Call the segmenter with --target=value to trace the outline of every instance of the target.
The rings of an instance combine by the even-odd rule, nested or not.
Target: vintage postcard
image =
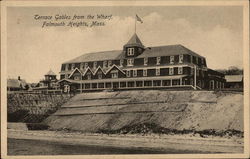
[[[203,1],[195,0],[193,1],[32,1],[1,1],[1,8],[1,158],[7,158],[249,158],[249,2],[245,0],[233,1]]]

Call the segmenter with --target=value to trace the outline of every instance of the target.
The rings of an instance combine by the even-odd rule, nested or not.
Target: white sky
[[[217,7],[168,7],[164,7],[81,7],[63,7],[59,8],[45,7],[16,7],[8,8],[7,13],[7,67],[8,77],[16,78],[20,76],[28,82],[38,82],[51,69],[59,75],[61,63],[72,59],[85,53],[97,51],[103,51],[121,49],[124,45],[134,33],[134,15],[137,13],[143,21],[143,24],[137,23],[137,34],[146,47],[162,45],[181,44],[190,49],[205,57],[209,68],[216,69],[223,69],[233,65],[242,68],[243,64],[242,41],[242,20],[242,7],[236,7],[227,6]],[[41,21],[34,20],[34,14],[45,15],[65,14],[72,15],[76,14],[80,15],[93,14],[97,13],[112,14],[114,18],[106,23],[107,25],[103,27],[88,28],[82,27],[78,28],[60,27],[41,28]]]

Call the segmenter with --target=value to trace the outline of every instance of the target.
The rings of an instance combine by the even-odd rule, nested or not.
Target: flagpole
[[[136,22],[137,20],[135,15],[135,17],[135,34],[136,32]]]

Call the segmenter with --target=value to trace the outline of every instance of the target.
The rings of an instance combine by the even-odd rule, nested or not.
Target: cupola
[[[124,45],[123,49],[126,55],[126,57],[135,57],[141,54],[144,50],[144,46],[139,38],[136,33],[135,33],[125,45]]]

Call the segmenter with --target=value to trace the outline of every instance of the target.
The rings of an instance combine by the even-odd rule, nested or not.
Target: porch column
[[[113,90],[113,82],[111,82],[111,87]]]
[[[134,81],[134,87],[136,87],[136,81]]]
[[[182,78],[180,78],[180,85],[182,85]]]
[[[126,88],[128,88],[128,81],[126,81]]]
[[[170,86],[172,86],[172,79],[170,79]]]
[[[90,83],[90,89],[92,89],[92,83]]]
[[[142,86],[145,87],[144,84],[144,80],[143,79],[142,83],[143,81]]]
[[[161,80],[161,83],[160,85],[162,88],[163,84],[163,80]]]

